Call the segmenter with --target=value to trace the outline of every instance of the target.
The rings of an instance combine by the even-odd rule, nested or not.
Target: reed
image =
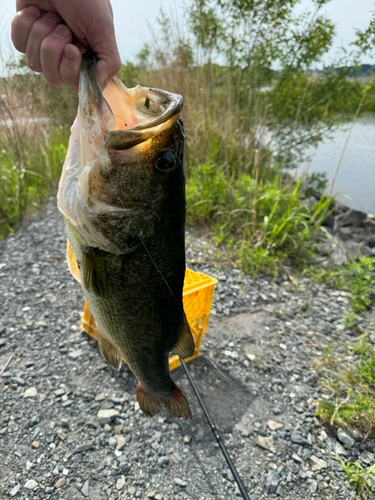
[[[27,214],[39,207],[46,197],[55,187],[60,174],[67,148],[69,133],[65,120],[66,104],[63,99],[53,99],[54,90],[50,90],[40,76],[24,70],[22,62],[7,61],[3,73],[9,71],[0,83],[0,239],[10,232],[22,219]]]

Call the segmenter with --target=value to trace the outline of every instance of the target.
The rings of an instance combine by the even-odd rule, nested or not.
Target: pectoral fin
[[[104,273],[102,273],[98,264],[96,257],[90,249],[82,252],[82,260],[83,285],[87,291],[91,292],[98,296],[103,296],[104,292],[105,278]]]
[[[100,331],[101,330],[97,329],[97,338],[100,350],[102,355],[111,366],[116,370],[120,370],[122,363],[122,357],[120,353],[107,339]]]
[[[67,243],[67,247],[66,258],[68,266],[69,269],[74,278],[79,282],[80,282],[80,277],[79,270],[76,258],[72,247],[68,239]]]
[[[193,337],[191,333],[190,327],[187,321],[185,314],[184,313],[183,323],[178,340],[177,345],[173,349],[173,353],[184,359],[193,356],[195,351],[195,345]]]

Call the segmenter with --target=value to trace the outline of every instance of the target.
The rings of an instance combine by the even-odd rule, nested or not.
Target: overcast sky
[[[171,6],[179,12],[187,0],[112,0],[115,19],[117,37],[121,55],[123,61],[130,59],[140,50],[149,36],[148,24],[153,25],[161,5],[168,10]],[[324,9],[337,26],[337,37],[335,47],[342,45],[347,46],[354,39],[355,29],[364,29],[368,24],[372,14],[375,10],[375,0],[332,0]],[[15,0],[0,0],[0,25],[4,46],[10,45],[9,39],[10,23],[15,11]],[[302,0],[298,10],[304,10],[312,5],[311,0]],[[368,59],[362,62],[375,62]]]

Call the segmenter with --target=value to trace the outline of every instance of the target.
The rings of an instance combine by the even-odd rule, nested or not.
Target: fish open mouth
[[[108,104],[113,114],[114,120],[109,130],[108,141],[108,149],[123,150],[131,148],[147,140],[169,128],[179,116],[182,110],[183,100],[181,96],[160,90],[147,88],[139,86],[132,89],[126,88],[118,78],[113,78],[106,87],[103,93],[104,98]]]
[[[131,148],[155,136],[171,127],[178,118],[182,110],[183,104],[183,98],[179,95],[156,89],[138,86],[129,90],[116,76],[110,80],[103,92],[98,85],[93,57],[85,54],[82,63],[79,94],[82,111],[86,111],[87,115],[91,114],[94,102],[99,113],[104,119],[108,135],[108,149],[122,150]]]

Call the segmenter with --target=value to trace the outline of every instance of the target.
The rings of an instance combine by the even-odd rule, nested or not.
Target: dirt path
[[[136,380],[126,366],[117,374],[100,357],[96,343],[79,330],[83,299],[80,289],[67,270],[65,262],[65,236],[62,222],[52,199],[41,214],[27,221],[0,246],[0,372],[12,357],[0,380],[0,498],[89,500],[148,498],[168,500],[193,499],[200,500],[217,499],[228,500],[241,498],[181,368],[172,375],[187,394],[193,413],[193,421],[185,422],[166,415],[148,419],[139,411],[135,395]],[[219,279],[209,332],[205,338],[202,356],[190,364],[191,371],[215,420],[224,433],[226,443],[253,500],[280,496],[286,499],[316,498],[329,500],[355,498],[333,455],[355,458],[375,444],[345,445],[325,433],[314,416],[316,400],[322,397],[311,362],[332,338],[350,339],[350,333],[341,328],[343,314],[348,308],[348,299],[342,294],[304,280],[296,287],[290,283],[272,283],[265,278],[245,279],[235,270],[217,272],[209,266],[199,267]],[[202,260],[207,250],[207,242],[190,237],[188,259]],[[117,416],[105,425],[98,422],[98,412],[102,409],[115,410]]]

